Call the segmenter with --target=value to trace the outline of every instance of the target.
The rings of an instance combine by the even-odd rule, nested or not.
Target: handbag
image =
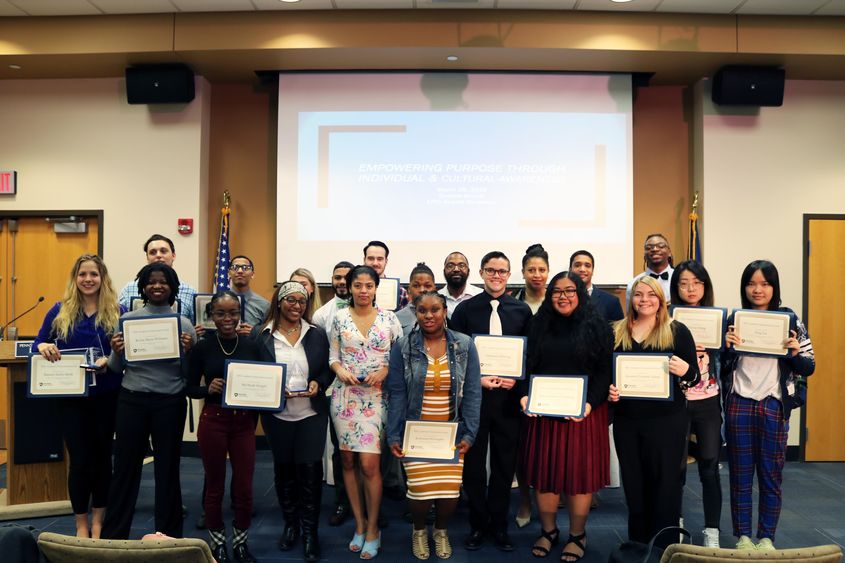
[[[661,530],[654,535],[648,544],[634,541],[627,541],[622,543],[610,554],[608,563],[659,563],[664,549],[654,546],[655,542],[662,534],[670,532],[679,533],[687,538],[691,544],[691,536],[689,532],[683,528],[676,526],[670,526]]]

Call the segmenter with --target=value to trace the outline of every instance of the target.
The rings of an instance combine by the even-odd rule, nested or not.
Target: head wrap
[[[300,293],[308,297],[308,293],[304,285],[298,282],[294,281],[287,281],[282,283],[279,287],[278,300],[280,301],[286,297],[292,294],[296,293]]]

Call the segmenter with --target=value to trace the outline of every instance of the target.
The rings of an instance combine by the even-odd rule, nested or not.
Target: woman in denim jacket
[[[419,329],[400,339],[391,351],[386,388],[389,394],[387,437],[393,456],[404,457],[401,444],[406,420],[422,420],[458,423],[456,448],[459,454],[458,463],[442,463],[415,461],[405,461],[410,509],[413,519],[412,549],[418,560],[430,557],[426,515],[434,500],[437,512],[433,535],[436,556],[444,560],[452,554],[446,527],[457,505],[462,477],[463,457],[474,442],[479,423],[481,394],[479,358],[471,337],[446,329],[447,306],[444,296],[432,291],[419,294],[414,301]]]

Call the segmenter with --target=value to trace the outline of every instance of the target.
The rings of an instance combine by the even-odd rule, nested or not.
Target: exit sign
[[[16,180],[17,172],[9,170],[0,170],[0,195],[7,195],[16,194]]]

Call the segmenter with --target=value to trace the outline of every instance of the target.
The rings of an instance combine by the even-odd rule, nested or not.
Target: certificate
[[[774,311],[742,310],[734,310],[734,331],[740,338],[741,344],[734,346],[737,352],[768,355],[785,356],[789,353],[784,343],[789,337],[789,330],[792,317],[789,313]]]
[[[225,364],[225,382],[223,398],[223,406],[231,408],[279,411],[284,409],[284,390],[287,366],[283,364],[227,360]]]
[[[180,328],[180,316],[176,314],[132,318],[121,318],[120,323],[120,330],[123,334],[125,347],[124,354],[127,362],[158,361],[180,359],[181,355]]]
[[[86,360],[84,354],[74,354],[64,353],[59,361],[51,362],[38,353],[30,357],[29,366],[28,397],[34,398],[39,397],[87,396],[86,371],[80,364]]]
[[[435,461],[443,463],[458,463],[459,455],[455,445],[457,434],[458,423],[450,422],[410,421],[405,422],[405,428],[402,445],[402,450],[405,455],[405,459],[423,461]]]
[[[139,296],[131,296],[130,299],[130,306],[129,310],[132,311],[137,310],[143,308],[144,304],[143,298]],[[171,308],[175,314],[181,314],[181,304],[177,297]]]
[[[379,307],[393,311],[397,310],[399,299],[399,278],[380,278],[376,293],[376,303]]]
[[[584,416],[586,402],[587,376],[539,375],[531,376],[526,413],[554,417],[574,417],[579,418]]]
[[[210,293],[196,293],[194,299],[194,317],[193,321],[195,326],[200,325],[206,330],[216,330],[216,326],[210,316],[206,315],[206,308],[212,299],[214,294]],[[241,317],[243,319],[245,303],[243,296],[238,295],[241,308]]]
[[[480,371],[482,376],[494,376],[520,379],[524,378],[526,349],[526,338],[519,336],[507,336],[473,335],[474,342],[478,352],[480,364]]]
[[[718,350],[722,348],[725,329],[725,323],[727,310],[723,308],[708,307],[671,306],[672,319],[685,325],[690,331],[696,344],[700,345],[709,350]]]
[[[660,353],[615,353],[613,358],[614,376],[614,383],[619,392],[620,398],[656,400],[673,400],[673,393],[672,376],[670,375],[668,365],[671,355]]]

